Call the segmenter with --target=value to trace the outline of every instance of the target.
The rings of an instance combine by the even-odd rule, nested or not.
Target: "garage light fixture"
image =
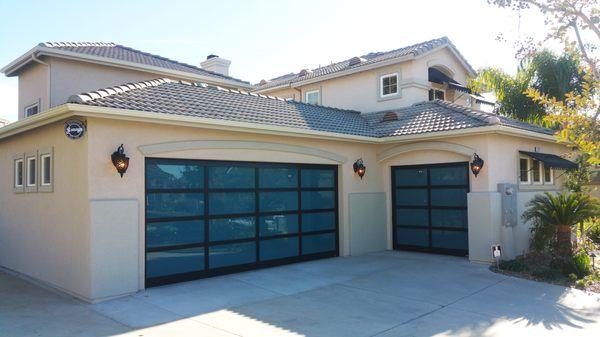
[[[126,156],[124,152],[123,144],[121,144],[118,148],[111,156],[112,162],[120,176],[123,177],[124,173],[127,171],[129,163],[129,157]]]
[[[353,165],[354,172],[358,174],[358,176],[362,179],[365,174],[366,170],[366,168],[363,162],[362,158],[361,158],[357,160],[356,161]]]
[[[479,173],[484,165],[484,160],[480,158],[477,154],[478,153],[474,153],[472,162],[470,164],[471,170],[475,176],[476,177]]]

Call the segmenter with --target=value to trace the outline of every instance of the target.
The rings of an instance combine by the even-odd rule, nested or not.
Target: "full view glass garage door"
[[[468,251],[467,210],[467,194],[469,190],[469,179],[468,162],[444,164],[392,167],[392,200],[394,207],[393,216],[393,245],[395,249],[437,252],[458,255],[466,255]]]
[[[146,286],[150,286],[263,267],[312,259],[336,256],[338,252],[337,171],[336,166],[313,165],[206,161],[147,158],[146,166]]]

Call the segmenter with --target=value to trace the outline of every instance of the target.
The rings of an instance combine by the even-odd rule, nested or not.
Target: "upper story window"
[[[318,90],[313,90],[311,91],[307,91],[305,94],[305,103],[311,104],[315,104],[315,105],[319,104],[320,96],[320,91]]]
[[[444,100],[445,98],[445,91],[440,89],[430,89],[429,92],[429,101],[436,100]]]
[[[398,76],[397,72],[392,74],[382,75],[380,78],[380,91],[381,97],[385,97],[397,94],[398,92]]]
[[[538,185],[543,185],[541,184],[549,185],[553,185],[553,169],[545,166],[542,162],[532,158],[524,156],[519,157],[519,180],[520,184],[525,185],[531,184]]]
[[[29,117],[38,114],[39,110],[39,106],[37,103],[26,107],[24,113],[25,117]]]

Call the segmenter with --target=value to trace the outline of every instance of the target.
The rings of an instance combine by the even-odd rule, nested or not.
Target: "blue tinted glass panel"
[[[430,177],[432,185],[467,185],[467,169],[463,166],[459,167],[444,167],[430,168]]]
[[[288,192],[259,192],[259,211],[264,212],[285,211],[296,210],[298,209],[298,193],[295,191]]]
[[[202,188],[204,180],[204,167],[197,165],[161,163],[151,163],[153,162],[147,164],[147,175],[146,184],[148,189],[170,189],[181,188],[183,189]]]
[[[468,227],[467,214],[467,210],[436,209],[432,209],[431,213],[432,215],[432,226],[437,227],[453,227],[466,228]]]
[[[287,238],[267,240],[262,240],[260,243],[260,259],[261,261],[277,259],[295,256],[298,256],[299,252],[299,241],[298,237],[290,237],[292,238]]]
[[[395,178],[396,186],[406,186],[427,185],[427,169],[421,168],[416,169],[412,168],[395,168]]]
[[[260,224],[260,236],[270,236],[283,234],[296,233],[298,232],[298,214],[288,214],[286,215],[262,216],[259,218]]]
[[[335,233],[326,233],[328,234],[312,235],[307,235],[302,237],[302,254],[304,255],[322,252],[327,252],[335,250]]]
[[[146,246],[150,248],[155,247],[175,245],[196,243],[200,243],[204,242],[204,220],[191,220],[189,221],[174,221],[164,222],[148,223],[146,227]]]
[[[334,191],[301,191],[302,205],[302,210],[321,209],[335,208]]]
[[[221,267],[251,263],[256,261],[256,246],[255,242],[246,242],[248,243],[229,244],[225,245],[213,246],[209,248],[209,264],[211,269]]]
[[[252,213],[255,211],[255,196],[254,192],[215,192],[209,194],[209,215],[229,214]]]
[[[301,187],[314,188],[316,187],[321,188],[334,188],[334,170],[322,169],[301,169]]]
[[[396,225],[417,226],[422,226],[427,227],[429,224],[429,211],[426,209],[405,209],[397,208],[396,211]]]
[[[434,248],[459,249],[464,250],[468,250],[468,233],[460,231],[442,231],[432,230],[432,244]]]
[[[406,245],[422,247],[429,247],[429,229],[413,229],[397,227],[397,233],[396,231],[397,239],[397,244],[402,245]]]
[[[302,232],[318,231],[321,230],[335,229],[335,212],[319,212],[317,213],[302,213]]]
[[[158,193],[156,194],[147,194],[147,218],[160,218],[171,217],[194,216],[204,215],[204,195],[200,193]]]
[[[297,187],[298,179],[297,175],[298,170],[295,168],[259,168],[259,188],[293,188]]]
[[[450,188],[437,189],[433,188],[435,189],[431,189],[431,202],[432,206],[467,206],[467,188],[460,189]]]
[[[414,188],[410,189],[404,189],[398,188],[400,189],[396,189],[396,205],[403,206],[428,206],[428,189],[418,189]]]
[[[209,220],[209,238],[211,242],[247,238],[255,237],[255,217],[241,217],[239,218],[233,218],[213,219]]]
[[[209,188],[255,188],[255,169],[251,167],[235,166],[225,166],[223,167],[208,167],[208,172]]]
[[[204,248],[195,248],[175,250],[155,252],[146,252],[146,276],[150,278],[155,277],[164,276],[196,271],[200,271],[204,269]]]

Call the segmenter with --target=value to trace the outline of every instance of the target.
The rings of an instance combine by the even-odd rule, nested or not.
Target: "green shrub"
[[[591,220],[595,222],[587,229],[587,237],[594,243],[599,246],[600,246],[600,221],[597,221]]]
[[[500,269],[503,270],[517,272],[524,272],[528,270],[528,269],[523,257],[517,257],[517,258],[513,260],[501,261],[500,264]]]
[[[568,279],[572,282],[574,282],[578,280],[578,276],[576,274],[572,273],[571,272],[568,276]]]
[[[571,272],[577,275],[578,278],[581,279],[591,274],[592,271],[591,260],[587,252],[582,250],[575,254],[572,259],[572,263]]]

